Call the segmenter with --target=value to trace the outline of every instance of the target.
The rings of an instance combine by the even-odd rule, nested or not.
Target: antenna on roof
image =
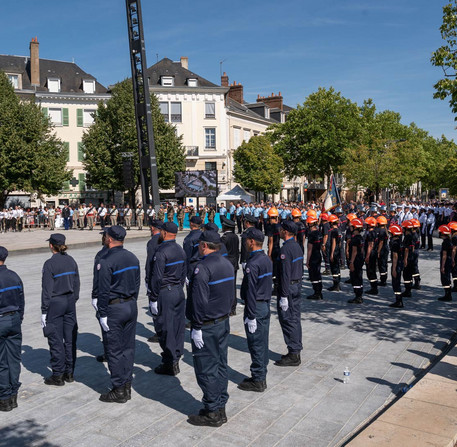
[[[72,62],[74,65],[75,61],[74,57],[72,57],[72,58]]]
[[[220,76],[222,76],[222,67],[223,61],[224,63],[227,59],[227,58],[221,61],[220,62]]]
[[[159,60],[159,55],[160,54],[156,53],[156,60],[157,64]]]

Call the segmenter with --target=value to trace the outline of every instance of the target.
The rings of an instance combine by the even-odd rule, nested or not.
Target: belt
[[[171,290],[173,288],[177,287],[181,287],[181,285],[179,284],[171,284],[163,286],[162,286],[160,290],[166,289]]]
[[[290,281],[290,284],[297,284],[301,282],[301,280],[294,280]]]
[[[134,299],[134,297],[131,297],[127,298],[117,298],[112,300],[108,303],[109,305],[121,303],[126,302],[128,302]]]
[[[9,316],[14,314],[18,311],[9,311],[11,312],[7,312],[0,314],[0,317]]]
[[[204,321],[202,325],[205,326],[215,324],[225,320],[230,316],[226,315],[217,319],[210,320]]]

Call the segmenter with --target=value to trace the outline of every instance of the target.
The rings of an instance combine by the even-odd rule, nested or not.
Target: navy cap
[[[65,235],[58,233],[54,233],[56,234],[51,234],[50,238],[46,240],[48,241],[52,244],[57,245],[64,245],[66,240]]]
[[[298,229],[296,224],[295,223],[291,221],[286,220],[281,223],[282,230],[283,228],[286,232],[287,231],[292,234],[297,234]]]
[[[161,229],[165,231],[170,233],[177,234],[178,230],[178,226],[173,222],[166,222],[162,225]]]
[[[219,230],[218,226],[216,224],[212,223],[206,223],[203,228],[208,231],[218,232]]]
[[[198,225],[202,225],[202,219],[198,216],[193,216],[192,218],[191,216],[190,223],[192,223]]]
[[[209,231],[204,231],[201,236],[200,235],[199,241],[213,243],[217,243],[217,244],[221,243],[220,235],[216,232],[211,230]]]
[[[252,228],[247,229],[245,233],[246,238],[255,240],[256,241],[263,243],[265,238],[264,234],[260,230],[250,227]]]
[[[0,261],[5,261],[8,255],[8,251],[5,247],[1,246],[0,247]]]
[[[258,219],[257,218],[249,214],[244,217],[244,220],[250,223],[256,224],[258,221]]]
[[[114,226],[109,227],[106,233],[112,238],[115,240],[120,241],[124,241],[126,235],[126,231],[123,227],[118,225],[114,225]]]
[[[151,226],[158,229],[162,229],[162,228],[164,224],[162,220],[156,219],[152,219],[150,222],[150,226]]]
[[[235,228],[236,225],[234,221],[231,220],[226,218],[225,216],[221,216],[221,222],[223,226],[230,228]]]
[[[107,233],[108,227],[104,227],[102,231],[99,232],[99,234],[103,234],[103,235]]]

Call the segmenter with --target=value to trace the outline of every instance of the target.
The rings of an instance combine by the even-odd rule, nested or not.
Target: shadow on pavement
[[[51,371],[49,367],[50,355],[48,350],[40,348],[35,349],[30,346],[26,345],[22,345],[22,365],[29,371],[33,373],[38,374],[44,377],[47,377]]]
[[[9,423],[7,427],[0,429],[0,446],[17,447],[31,446],[44,447],[57,447],[56,445],[46,441],[46,426],[36,423],[32,418],[14,423]]]

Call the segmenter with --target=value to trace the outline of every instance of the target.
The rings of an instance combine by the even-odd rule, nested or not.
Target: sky
[[[293,107],[304,102],[307,96],[321,87],[333,87],[352,101],[362,104],[364,99],[372,98],[379,111],[388,109],[400,113],[404,124],[415,123],[439,139],[441,135],[457,140],[454,118],[446,100],[433,99],[433,86],[443,75],[442,69],[430,64],[431,53],[443,44],[439,30],[442,20],[442,8],[448,0],[251,0],[186,0],[166,1],[142,0],[143,22],[148,66],[165,57],[178,61],[182,55],[189,57],[189,70],[219,85],[221,65],[231,80],[243,84],[245,101],[255,102],[258,94],[264,96],[281,92],[285,104]],[[41,58],[74,61],[85,71],[95,76],[105,87],[131,76],[129,56],[125,0],[47,0],[43,2],[32,0],[16,0],[12,2],[2,1],[0,7],[0,54],[28,55],[30,38],[38,36]]]

